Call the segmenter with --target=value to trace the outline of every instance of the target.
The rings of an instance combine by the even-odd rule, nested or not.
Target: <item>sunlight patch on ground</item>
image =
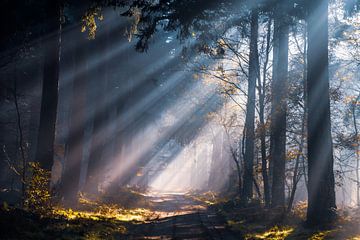
[[[165,199],[166,199],[170,200],[172,195],[176,195],[181,196],[187,194],[187,192],[174,192],[166,191],[162,191],[152,190],[150,187],[150,189],[146,194],[145,192],[144,196],[151,197],[161,197],[163,201]]]
[[[154,214],[149,210],[140,208],[136,209],[129,210],[112,207],[104,205],[93,211],[84,211],[69,209],[60,208],[56,208],[52,211],[55,215],[62,216],[69,220],[80,219],[87,219],[97,221],[108,220],[127,221],[125,222],[132,221],[144,221]]]
[[[149,208],[140,208],[142,207],[128,209],[116,204],[106,204],[99,201],[91,200],[83,195],[79,199],[80,204],[79,209],[68,209],[60,207],[55,207],[53,210],[53,215],[63,217],[68,220],[78,220],[107,221],[138,222],[144,223],[165,218],[193,213],[199,210],[206,210],[205,206],[201,204],[193,204],[192,200],[188,203],[182,204],[177,203],[179,196],[184,196],[183,192],[174,194],[160,195],[151,196],[155,198],[148,201],[165,206],[172,206],[167,209],[157,208],[156,206]]]
[[[333,230],[327,230],[329,231],[324,231],[318,232],[312,235],[309,239],[310,240],[322,240],[327,238],[329,234],[333,233],[335,231]]]
[[[80,219],[88,219],[96,221],[107,220],[113,220],[129,222],[130,221],[144,221],[152,216],[153,212],[147,209],[143,208],[126,209],[116,204],[106,204],[96,201],[92,200],[88,198],[83,195],[80,195],[79,202],[80,208],[75,210],[70,208],[68,209],[60,207],[55,207],[53,210],[53,214],[57,215],[62,216],[69,220]]]
[[[230,199],[223,197],[219,197],[215,192],[209,191],[208,192],[200,193],[201,194],[188,193],[186,196],[186,197],[196,201],[207,205],[211,205],[223,203],[227,202]]]
[[[248,240],[266,239],[279,240],[283,240],[288,236],[294,231],[294,228],[285,226],[278,227],[280,226],[276,226],[261,234],[250,234],[244,237]]]
[[[358,236],[354,236],[356,237],[349,238],[349,240],[360,240],[360,235]]]

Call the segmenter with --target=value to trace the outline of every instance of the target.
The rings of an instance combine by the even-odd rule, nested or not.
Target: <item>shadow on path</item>
[[[134,225],[129,231],[126,237],[128,239],[230,239],[244,239],[240,236],[235,234],[226,228],[226,222],[216,211],[206,207],[204,203],[194,200],[189,195],[183,194],[168,193],[166,194],[148,196],[154,208],[154,212],[161,212],[158,218],[142,224]]]

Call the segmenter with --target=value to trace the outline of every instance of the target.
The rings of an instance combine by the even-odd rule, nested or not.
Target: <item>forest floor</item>
[[[319,229],[308,229],[303,226],[303,221],[305,210],[305,204],[298,205],[295,212],[285,215],[280,209],[274,210],[268,210],[255,205],[247,208],[240,208],[236,206],[236,201],[228,201],[216,198],[212,193],[198,194],[185,194],[164,193],[160,194],[137,195],[137,203],[131,207],[125,208],[113,203],[114,199],[103,199],[99,202],[82,197],[80,206],[76,210],[55,207],[51,215],[44,216],[4,205],[0,208],[0,239],[104,239],[249,239],[273,239],[277,240],[284,239],[345,239],[360,240],[360,213],[354,215],[349,211],[341,211],[339,219],[334,225]]]

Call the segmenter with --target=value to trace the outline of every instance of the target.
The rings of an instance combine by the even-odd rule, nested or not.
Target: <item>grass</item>
[[[292,212],[288,214],[286,214],[280,209],[249,208],[239,208],[233,207],[227,208],[220,205],[218,206],[219,212],[227,221],[227,227],[233,231],[243,234],[247,240],[252,240],[269,239],[273,240],[292,239],[320,240],[327,239],[352,240],[360,240],[360,217],[359,210],[353,209],[341,210],[337,211],[339,215],[337,220],[333,224],[316,228],[311,228],[305,227],[304,223],[306,210],[306,203],[302,202],[295,206]]]

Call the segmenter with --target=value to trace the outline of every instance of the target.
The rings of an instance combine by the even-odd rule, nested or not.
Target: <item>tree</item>
[[[255,113],[255,95],[258,66],[258,47],[257,43],[258,39],[258,18],[259,14],[257,9],[253,9],[251,13],[250,28],[250,42],[249,65],[249,70],[247,98],[246,112],[245,127],[245,142],[244,165],[244,174],[242,196],[241,195],[242,202],[246,204],[252,198],[253,194],[253,181],[254,177],[253,175],[254,153],[255,129],[254,131]]]
[[[46,21],[46,27],[44,32],[48,34],[50,33],[50,37],[45,40],[43,38],[44,56],[44,68],[43,75],[42,92],[40,116],[40,123],[38,132],[38,136],[36,152],[36,161],[40,162],[41,167],[51,172],[53,161],[54,149],[55,129],[57,112],[58,96],[59,67],[60,59],[60,38],[61,34],[60,21],[60,2],[57,0],[46,3],[46,12],[43,20]]]
[[[106,142],[105,143],[106,135],[106,120],[109,109],[107,105],[107,99],[106,94],[109,89],[109,66],[108,68],[109,62],[108,58],[109,50],[109,42],[110,34],[109,27],[105,26],[103,38],[97,37],[93,42],[95,51],[97,51],[106,56],[106,59],[103,64],[99,64],[96,68],[96,73],[92,80],[97,87],[98,91],[96,91],[95,96],[96,100],[95,105],[95,112],[93,118],[93,132],[91,140],[90,154],[89,159],[87,171],[85,187],[85,191],[93,193],[97,193],[98,188],[100,167],[103,162],[102,161],[103,154]]]
[[[271,120],[271,161],[273,161],[272,166],[272,186],[271,203],[272,207],[283,206],[285,202],[285,168],[286,146],[286,123],[287,101],[287,88],[288,66],[288,56],[289,26],[287,1],[278,1],[274,11],[274,33],[273,64],[272,97]]]
[[[267,156],[266,131],[267,133],[266,126],[265,114],[266,96],[266,84],[268,69],[269,58],[271,43],[271,29],[272,21],[273,20],[269,19],[267,24],[267,28],[265,48],[265,56],[264,62],[262,66],[262,78],[259,70],[258,75],[259,73],[258,80],[258,87],[257,85],[259,100],[259,117],[260,127],[259,125],[260,131],[259,135],[260,140],[261,162],[261,167],[263,182],[264,196],[265,206],[270,206],[270,188],[267,163],[268,163]],[[260,63],[259,66],[260,69]]]
[[[308,131],[308,178],[309,176],[308,197],[307,222],[310,224],[322,224],[333,220],[336,215],[335,189],[335,185],[333,169],[333,155],[331,131],[330,114],[329,85],[329,77],[328,40],[328,0],[309,0],[307,3],[308,45],[307,60],[308,64],[307,81],[307,95],[308,117],[307,121]]]
[[[88,46],[87,39],[84,39],[84,35],[79,30],[77,36],[81,41],[74,51],[73,59],[74,69],[75,69],[73,79],[73,90],[71,103],[72,103],[70,116],[69,133],[67,144],[67,153],[64,170],[61,183],[61,196],[65,199],[64,203],[69,205],[76,204],[81,170],[81,164],[83,157],[83,146],[85,126],[85,113],[86,91],[86,83],[88,79],[87,58]]]

